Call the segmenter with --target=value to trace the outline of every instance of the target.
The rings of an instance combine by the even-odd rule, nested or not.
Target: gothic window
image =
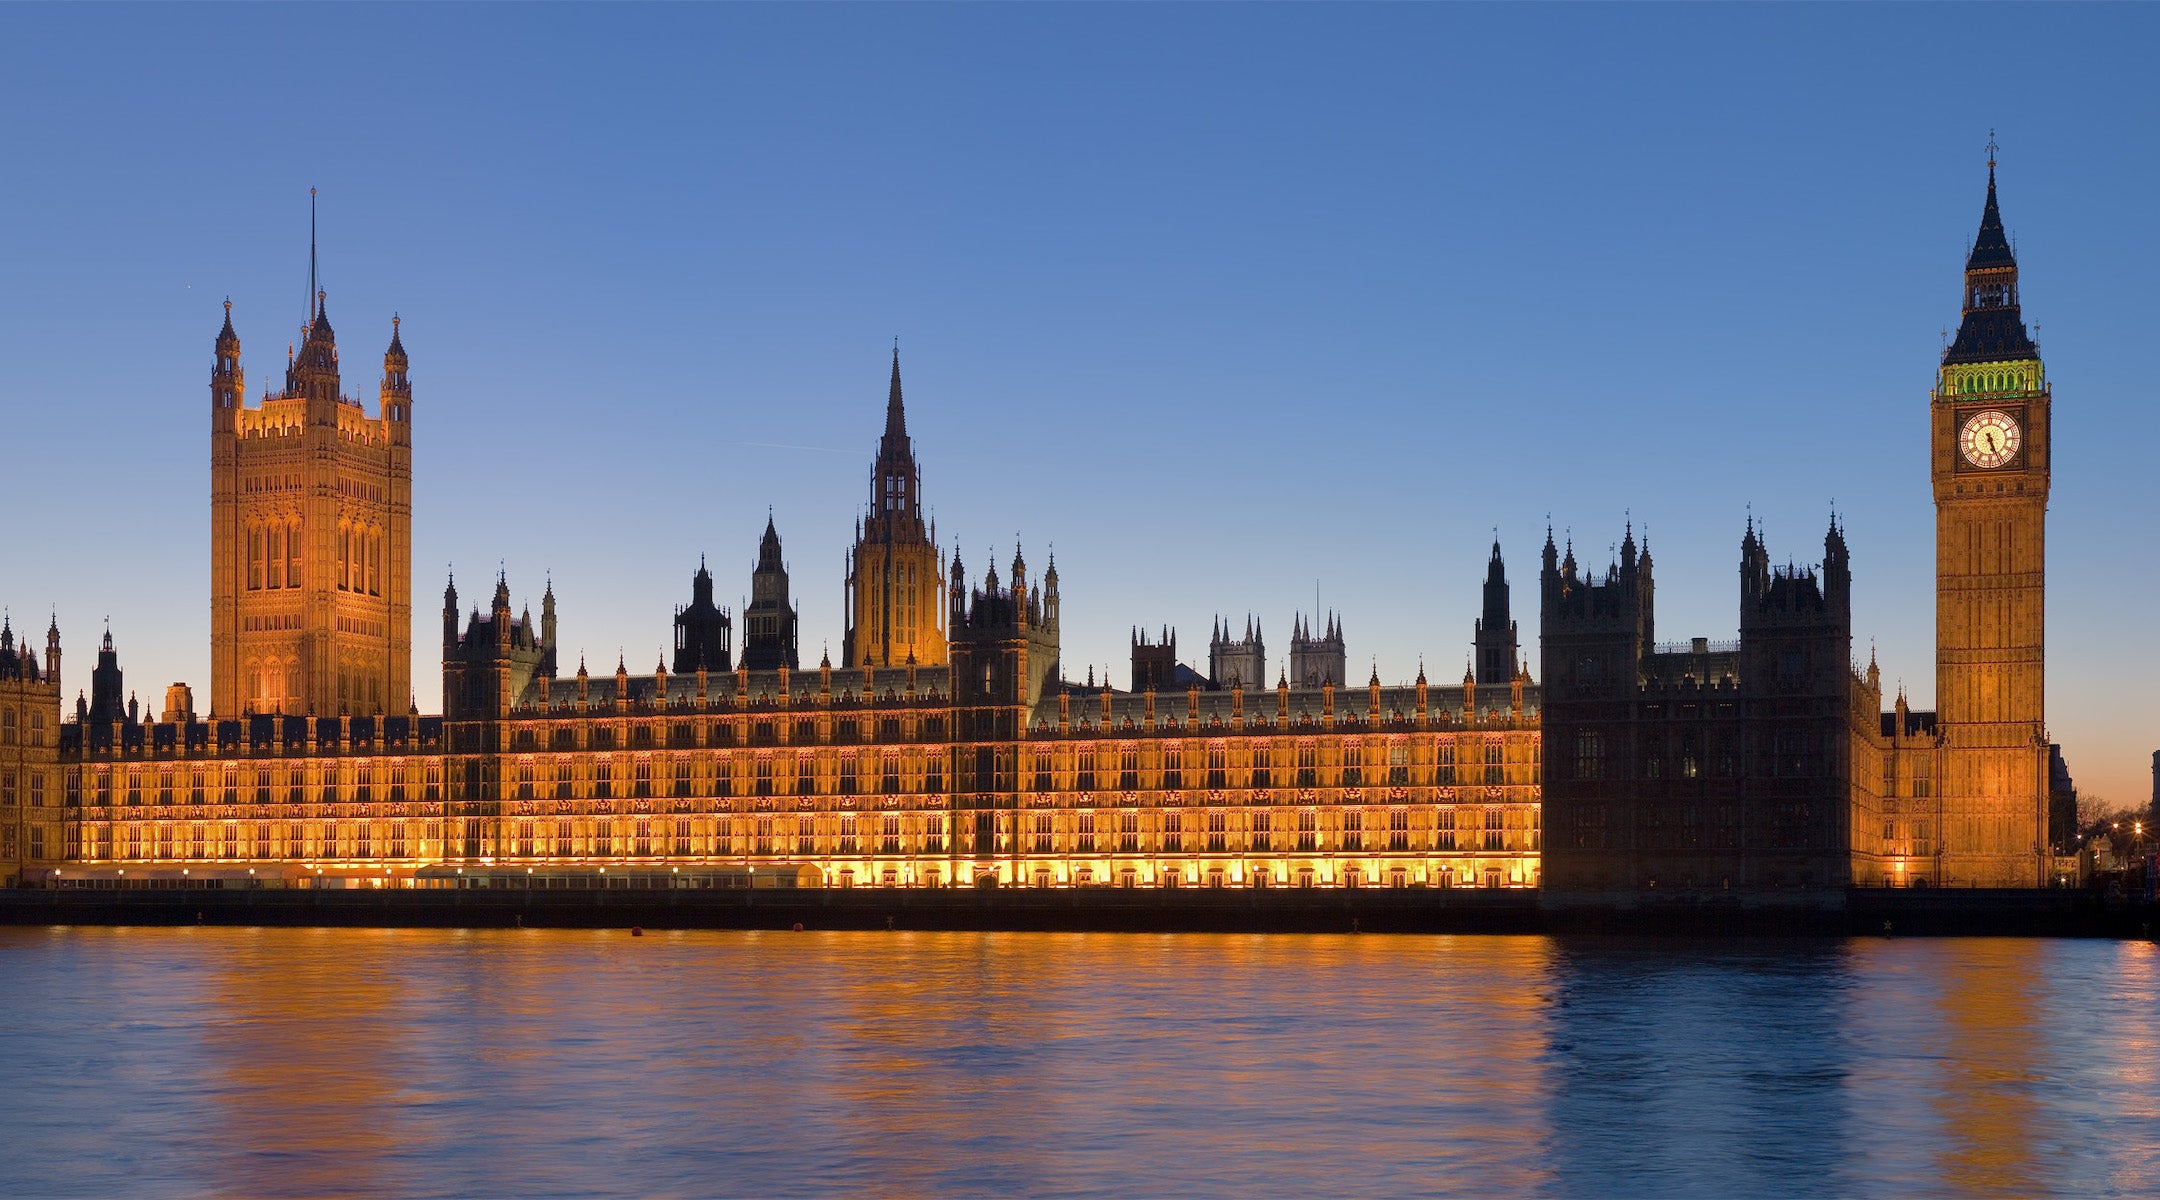
[[[250,526],[246,534],[248,562],[248,589],[253,590],[261,589],[264,585],[264,532],[260,527]]]
[[[1162,822],[1161,849],[1166,853],[1182,853],[1182,814],[1175,811],[1163,813]]]
[[[885,855],[896,855],[900,853],[900,818],[896,815],[886,815],[881,820],[879,853]]]
[[[1271,814],[1265,810],[1252,813],[1249,837],[1249,846],[1251,851],[1259,853],[1268,852],[1271,848]]]
[[[1487,786],[1497,786],[1504,783],[1503,746],[1499,738],[1488,739],[1484,747],[1484,781]]]
[[[1225,786],[1227,750],[1223,743],[1211,743],[1207,749],[1207,771],[1205,785],[1211,789],[1219,789]]]
[[[1577,733],[1575,751],[1575,775],[1578,780],[1599,780],[1603,773],[1603,738],[1601,732],[1585,730]]]
[[[1120,790],[1130,791],[1138,789],[1139,759],[1137,748],[1130,743],[1120,748],[1120,770],[1118,786]]]
[[[1314,811],[1304,810],[1297,813],[1297,836],[1296,847],[1299,852],[1314,852],[1318,846],[1317,815]]]
[[[1128,854],[1137,853],[1139,849],[1139,818],[1136,811],[1126,810],[1119,813],[1119,837],[1118,852]]]
[[[1096,814],[1091,811],[1084,811],[1078,814],[1075,853],[1090,854],[1095,853],[1096,821]]]
[[[1163,751],[1163,762],[1162,785],[1165,789],[1176,789],[1182,787],[1182,749],[1172,744]]]
[[[1266,788],[1272,786],[1271,777],[1271,749],[1265,745],[1254,749],[1252,753],[1251,788]]]
[[[1355,853],[1363,851],[1363,812],[1352,808],[1342,813],[1341,850]]]
[[[1227,815],[1220,811],[1210,811],[1206,817],[1206,850],[1210,853],[1222,853],[1226,850],[1227,836]]]
[[[1483,845],[1485,850],[1496,851],[1504,849],[1504,814],[1501,808],[1489,808],[1485,810],[1483,821]]]
[[[1299,744],[1296,749],[1296,768],[1295,785],[1299,787],[1310,787],[1315,785],[1316,779],[1317,747],[1310,741]]]
[[[1354,741],[1346,741],[1342,746],[1341,787],[1360,787],[1362,780],[1363,750],[1361,744]]]
[[[267,586],[272,589],[278,589],[284,586],[284,562],[286,555],[286,529],[281,525],[268,529],[268,573]]]
[[[1390,743],[1388,750],[1388,781],[1391,786],[1404,786],[1410,782],[1409,757],[1409,748],[1405,743],[1398,741]]]
[[[1401,852],[1409,850],[1408,839],[1408,814],[1406,810],[1397,809],[1389,811],[1388,818],[1389,844],[1388,849],[1392,852]]]
[[[1050,812],[1038,812],[1033,819],[1033,849],[1035,854],[1050,854],[1053,850],[1053,818]]]
[[[1456,747],[1452,740],[1439,743],[1436,748],[1436,782],[1440,785],[1453,785],[1456,781]]]

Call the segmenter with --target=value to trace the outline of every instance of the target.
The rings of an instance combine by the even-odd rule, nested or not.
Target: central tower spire
[[[846,666],[945,663],[947,638],[940,624],[939,588],[943,563],[923,516],[918,468],[906,426],[897,343],[893,350],[885,427],[874,464],[870,505],[849,562]]]

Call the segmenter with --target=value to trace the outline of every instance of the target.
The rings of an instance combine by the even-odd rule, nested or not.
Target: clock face
[[[2021,445],[2022,435],[2016,420],[2006,412],[1990,410],[1974,414],[1964,424],[1960,439],[1961,451],[1969,463],[1984,470],[2004,466],[2015,457]]]

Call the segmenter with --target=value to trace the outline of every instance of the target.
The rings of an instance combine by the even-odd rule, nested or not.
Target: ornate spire
[[[884,436],[887,442],[897,442],[903,444],[907,441],[897,339],[893,351],[888,403],[887,422]]]
[[[1987,192],[1980,224],[1965,269],[1965,292],[1960,329],[1943,356],[1944,364],[2026,360],[2039,355],[2022,322],[2018,291],[2018,267],[1999,212],[1995,176],[1995,148],[1991,133]]]

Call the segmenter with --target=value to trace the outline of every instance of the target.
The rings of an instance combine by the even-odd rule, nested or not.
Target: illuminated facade
[[[166,712],[161,720],[120,708],[118,666],[94,681],[95,698],[57,738],[55,827],[32,877],[64,886],[426,886],[501,882],[538,886],[737,886],[761,879],[836,886],[1532,887],[1539,882],[1538,690],[1519,666],[1499,681],[1341,688],[1341,623],[1305,647],[1317,686],[1253,684],[1258,656],[1221,682],[1182,666],[1156,679],[1136,648],[1134,691],[1064,682],[1060,669],[1061,600],[1054,561],[1036,580],[1021,556],[972,580],[959,556],[942,563],[925,526],[896,365],[874,476],[875,506],[850,559],[850,664],[793,670],[795,633],[777,534],[769,522],[759,550],[753,623],[734,669],[702,566],[676,628],[677,670],[560,673],[552,587],[535,621],[498,576],[487,604],[463,612],[454,582],[443,594],[443,715]],[[40,697],[58,728],[58,687]]]
[[[26,862],[52,861],[64,854],[66,819],[60,800],[62,771],[59,761],[61,647],[56,621],[49,627],[43,665],[25,637],[19,646],[10,621],[0,620],[0,880],[13,886]]]
[[[1521,663],[1497,544],[1462,686],[1349,684],[1341,621],[1298,618],[1273,690],[1258,624],[1212,631],[1207,676],[1178,661],[1174,631],[1133,635],[1131,690],[1063,679],[1056,564],[1035,580],[1017,550],[1005,577],[943,558],[927,523],[895,358],[869,508],[849,555],[842,665],[797,669],[795,620],[776,528],[767,521],[739,658],[703,565],[676,620],[675,669],[561,672],[551,586],[535,622],[498,575],[488,605],[461,614],[454,584],[444,591],[441,717],[401,714],[409,533],[409,387],[394,325],[379,421],[337,395],[335,351],[320,296],[284,395],[241,409],[237,341],[228,322],[217,342],[212,713],[197,721],[181,688],[158,720],[123,704],[109,634],[76,721],[61,724],[57,631],[41,671],[24,650],[0,653],[0,764],[11,873],[103,887],[138,880],[594,883],[600,877],[711,887],[767,878],[842,886],[1544,886],[1556,902],[1628,903],[1646,893],[1756,893],[1821,904],[1850,886],[2044,887],[2051,879],[2042,637],[2051,393],[2017,307],[2017,268],[1999,219],[1992,166],[1982,224],[1966,268],[1965,314],[1930,401],[1930,466],[1938,513],[1938,713],[1884,706],[1879,671],[1852,662],[1851,575],[1842,527],[1832,520],[1818,567],[1777,569],[1752,521],[1741,540],[1739,641],[1656,642],[1652,556],[1630,530],[1602,577],[1547,539],[1540,578],[1542,688]]]
[[[873,472],[870,506],[847,561],[843,666],[943,665],[948,658],[940,600],[943,566],[934,531],[924,520],[919,471],[905,424],[898,351],[894,349],[886,421]]]
[[[372,715],[407,711],[411,703],[411,392],[407,358],[396,327],[385,354],[377,414],[371,418],[357,400],[342,395],[335,337],[319,291],[298,352],[289,362],[284,389],[249,408],[245,401],[240,342],[232,324],[230,302],[216,343],[212,379],[211,713],[225,719],[257,714]]]

